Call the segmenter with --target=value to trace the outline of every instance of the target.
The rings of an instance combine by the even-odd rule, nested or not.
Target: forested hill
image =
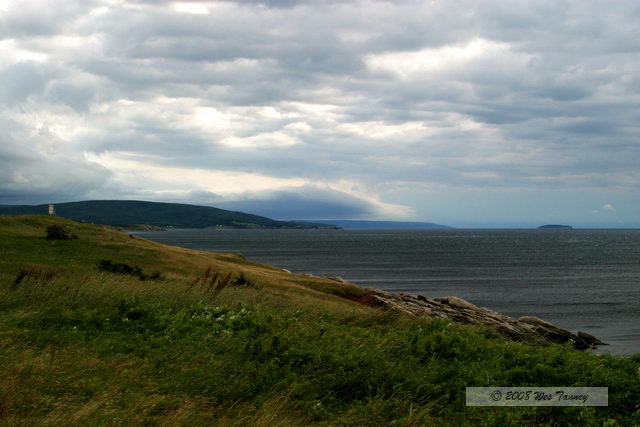
[[[120,200],[98,200],[63,203],[55,204],[55,212],[58,216],[78,221],[119,226],[131,226],[141,224],[163,227],[194,228],[216,227],[243,228],[318,228],[317,224],[304,224],[273,220],[265,217],[244,213],[225,210],[212,207],[183,204]],[[48,214],[48,204],[41,205],[0,205],[0,215],[39,214]]]

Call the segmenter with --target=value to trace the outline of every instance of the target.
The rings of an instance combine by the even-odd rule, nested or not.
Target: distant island
[[[547,224],[549,225],[543,225],[537,228],[540,229],[573,229],[573,227],[569,225]]]
[[[307,223],[312,224],[318,222],[332,225],[346,229],[386,229],[391,230],[414,229],[420,229],[424,230],[429,229],[437,229],[441,230],[446,229],[451,229],[453,228],[446,225],[444,225],[426,222],[414,222],[392,221],[376,221],[354,220],[313,220],[313,222],[309,221],[295,221],[298,223]]]
[[[184,204],[123,200],[95,200],[54,204],[56,216],[83,222],[108,225],[130,229],[155,230],[162,228],[221,228],[250,229],[254,228],[301,229],[338,228],[335,226],[326,224],[279,221],[256,215],[240,212],[230,211],[212,207]],[[47,214],[48,210],[48,204],[39,205],[0,205],[0,215]]]

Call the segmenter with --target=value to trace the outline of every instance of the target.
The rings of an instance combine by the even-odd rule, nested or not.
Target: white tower
[[[54,204],[49,204],[48,207],[48,215],[53,216],[55,216],[55,209]]]

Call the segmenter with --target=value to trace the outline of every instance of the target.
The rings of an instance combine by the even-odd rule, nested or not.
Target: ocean
[[[295,272],[326,276],[338,276],[362,286],[397,292],[421,294],[429,297],[458,296],[476,305],[486,307],[512,317],[536,316],[569,330],[587,332],[610,344],[598,351],[624,355],[640,353],[640,230],[343,230],[174,230],[163,232],[137,232],[140,237],[167,244],[200,250],[241,253],[251,260],[275,265]]]

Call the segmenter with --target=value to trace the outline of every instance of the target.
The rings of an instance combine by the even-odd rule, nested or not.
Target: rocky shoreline
[[[512,340],[532,345],[548,345],[554,343],[569,343],[577,350],[593,349],[600,345],[608,345],[591,335],[583,332],[573,333],[536,317],[529,316],[516,319],[476,305],[457,297],[429,298],[425,296],[401,293],[393,293],[371,288],[364,288],[365,294],[359,297],[345,296],[350,300],[365,305],[404,313],[416,316],[426,316],[439,319],[445,319],[454,323],[493,327],[501,334]],[[343,281],[339,278],[332,278],[337,281]]]

